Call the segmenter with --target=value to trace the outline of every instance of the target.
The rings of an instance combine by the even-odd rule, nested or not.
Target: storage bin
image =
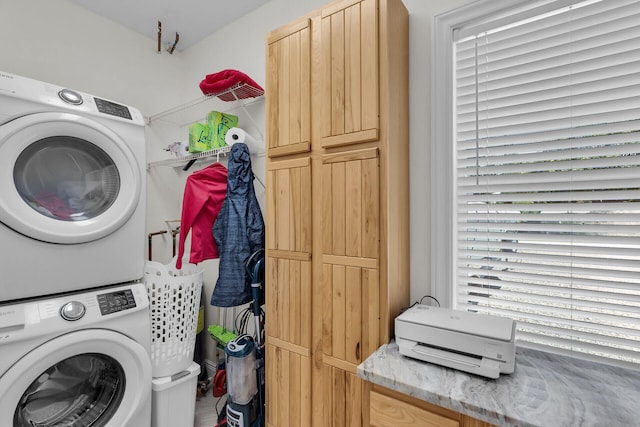
[[[225,136],[228,130],[238,125],[238,116],[226,113],[222,113],[217,111],[210,111],[207,116],[207,123],[209,130],[209,140],[212,148],[220,148],[226,146]]]
[[[197,378],[200,372],[200,365],[194,362],[187,369],[172,376],[152,379],[152,420],[151,427],[180,427],[193,426],[194,422],[196,397],[197,391]]]
[[[171,376],[187,369],[193,361],[203,278],[203,269],[195,265],[184,263],[181,270],[175,269],[175,259],[168,265],[150,261],[146,261],[144,279],[150,303],[151,321],[151,351],[152,373],[153,378]]]
[[[189,126],[189,136],[188,151],[191,153],[197,153],[210,150],[214,147],[213,146],[211,140],[210,130],[207,124],[198,123],[194,123]]]

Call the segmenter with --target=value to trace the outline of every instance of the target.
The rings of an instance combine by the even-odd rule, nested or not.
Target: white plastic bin
[[[197,378],[200,372],[200,366],[197,362],[192,362],[188,369],[172,376],[157,378],[153,378],[152,383],[152,420],[151,427],[183,427],[194,426],[195,408],[197,389]]]
[[[181,270],[175,269],[175,258],[170,265],[166,265],[151,261],[146,261],[144,280],[149,298],[151,315],[151,347],[152,377],[157,378],[171,376],[188,368],[193,360],[203,278],[203,269],[193,264],[184,264]]]

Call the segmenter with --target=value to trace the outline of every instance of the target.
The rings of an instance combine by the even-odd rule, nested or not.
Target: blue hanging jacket
[[[246,269],[246,263],[251,254],[260,249],[264,249],[264,239],[265,229],[263,217],[254,190],[250,155],[247,145],[243,143],[234,143],[231,149],[228,162],[228,180],[226,197],[215,221],[212,230],[214,239],[217,246],[220,260],[219,267],[219,275],[211,299],[211,304],[220,307],[235,307],[252,301],[251,278]]]

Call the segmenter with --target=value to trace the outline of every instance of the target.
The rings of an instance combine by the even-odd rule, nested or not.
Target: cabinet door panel
[[[322,374],[324,394],[324,422],[322,425],[329,427],[363,427],[362,413],[364,390],[364,382],[353,373],[344,370],[330,365],[324,365]]]
[[[273,250],[311,253],[312,218],[311,205],[311,167],[309,158],[302,158],[269,163],[267,167],[267,191],[266,248]]]
[[[311,33],[310,19],[302,19],[270,33],[267,39],[267,70],[266,87],[268,95],[267,100],[267,155],[273,157],[310,151],[311,127]]]
[[[268,284],[266,288],[266,318],[270,320],[266,324],[266,332],[268,336],[284,342],[309,349],[311,341],[311,262],[278,258],[268,255],[266,262],[266,279]]]
[[[322,62],[321,77],[323,94],[321,130],[323,148],[379,139],[379,89],[377,0],[364,0],[338,3],[322,11],[321,30],[321,52]]]
[[[323,354],[329,357],[337,363],[346,362],[355,367],[376,350],[379,344],[379,295],[378,270],[374,268],[367,268],[337,264],[332,264],[324,262],[323,270]],[[337,262],[343,261],[337,258]]]
[[[288,427],[311,426],[311,363],[309,357],[287,349],[272,345],[267,342],[266,351],[266,371],[267,379],[265,383],[266,391],[266,422],[267,426]]]
[[[323,253],[327,254],[351,257],[378,258],[379,252],[379,166],[377,149],[358,150],[323,156],[322,185],[322,193]]]

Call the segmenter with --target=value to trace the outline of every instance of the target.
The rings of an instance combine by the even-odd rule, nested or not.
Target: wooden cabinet
[[[359,364],[392,336],[393,320],[402,306],[408,306],[409,286],[408,84],[408,13],[400,0],[338,0],[270,33],[267,38],[267,161],[266,260],[267,425],[273,427],[324,426],[366,426],[369,405],[364,383],[355,373]]]
[[[412,427],[416,426],[429,427],[496,427],[491,424],[420,400],[409,396],[405,395],[377,386],[366,383],[366,392],[369,397],[369,409],[368,418],[370,427]]]

